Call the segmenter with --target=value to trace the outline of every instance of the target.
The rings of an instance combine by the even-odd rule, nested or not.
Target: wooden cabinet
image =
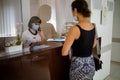
[[[22,64],[23,76],[21,76],[25,79],[23,80],[50,80],[49,65],[48,67],[49,64],[47,63],[49,63],[47,58],[46,57],[32,56],[33,57],[29,56],[26,56],[22,57]]]
[[[21,69],[22,65],[21,64],[21,59],[19,58],[13,58],[15,59],[10,59],[2,61],[0,61],[0,80],[22,80],[21,77],[21,71],[22,73]]]
[[[69,73],[68,75],[69,71],[69,61],[68,56],[65,57],[61,56],[61,48],[56,48],[58,49],[53,50],[53,54],[51,55],[50,56],[50,61],[51,59],[49,66],[50,64],[50,68],[51,80],[69,80]]]
[[[31,56],[23,56],[23,57],[15,59],[10,59],[5,61],[1,61],[0,64],[0,78],[1,78],[0,80],[50,80],[49,65],[48,67],[49,63],[48,65],[48,59],[42,58],[41,59],[37,57],[33,56],[31,59]],[[34,57],[34,61],[33,59]]]
[[[13,58],[2,60],[0,60],[0,80],[69,80],[69,61],[68,56],[64,57],[61,56],[61,50],[62,46],[51,45],[51,47],[47,49],[45,49],[38,51],[33,51],[29,54],[28,54],[21,56]],[[51,43],[54,44],[56,43]]]

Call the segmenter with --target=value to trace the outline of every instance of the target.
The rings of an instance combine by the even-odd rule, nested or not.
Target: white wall
[[[110,49],[109,51],[108,51],[104,53],[102,53],[101,59],[103,62],[102,70],[97,71],[96,70],[95,75],[93,80],[104,80],[110,73],[110,65],[111,53],[110,55],[111,51]]]
[[[101,56],[102,54],[101,59],[103,62],[103,66],[101,70],[97,71],[94,77],[94,80],[102,80],[106,78],[110,73],[110,69],[111,53],[111,48],[107,50],[107,47],[111,45],[112,45],[112,36],[113,20],[113,11],[104,10],[106,9],[104,8],[103,10],[103,6],[107,6],[107,0],[106,0],[102,0],[102,4],[101,9],[95,9],[94,6],[94,2],[92,2],[96,0],[91,0],[91,8],[92,12],[91,21],[95,23],[97,28],[98,36],[101,37],[102,37],[102,42],[101,46],[102,48],[101,53],[102,51]],[[101,24],[100,20],[101,22],[101,10],[103,11],[102,16],[102,24]],[[114,2],[114,0],[108,0],[109,1]],[[96,4],[100,5],[99,4],[99,3],[96,2]],[[108,10],[108,7],[107,8]],[[105,15],[107,16],[104,16]]]
[[[23,28],[25,31],[28,27],[28,22],[30,18],[30,0],[22,0],[22,10],[23,22]]]
[[[120,50],[120,14],[119,16],[120,12],[120,8],[119,10],[120,6],[120,3],[119,5],[120,1],[120,0],[114,0],[115,2],[114,11],[114,15],[113,28],[113,37],[112,35],[113,39],[115,38],[119,40],[118,42],[114,42],[113,40],[112,47],[112,55],[111,53],[112,57],[111,56],[113,62],[114,61],[120,62],[120,52],[119,54]]]
[[[112,44],[112,49],[111,60],[113,61],[120,62],[120,43],[114,42]]]
[[[114,16],[113,27],[114,25],[113,30],[113,38],[120,38],[120,8],[119,10],[120,6],[120,0],[114,0],[115,3],[114,8]]]
[[[56,25],[57,23],[56,27],[57,25],[57,30],[60,35],[62,33],[64,28],[65,28],[65,23],[68,22],[73,22],[73,18],[71,10],[71,4],[73,0],[56,0]]]

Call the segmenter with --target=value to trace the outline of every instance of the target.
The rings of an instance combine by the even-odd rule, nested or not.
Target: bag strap
[[[95,23],[91,23],[94,25],[95,29],[95,34],[98,39],[98,35]]]
[[[98,37],[98,35],[95,23],[91,23],[94,25],[95,29],[95,34],[97,39],[96,43],[96,47],[93,49],[95,53],[94,56],[96,56],[98,59],[98,55],[100,59],[101,51],[101,43],[100,45],[101,41],[101,37]]]

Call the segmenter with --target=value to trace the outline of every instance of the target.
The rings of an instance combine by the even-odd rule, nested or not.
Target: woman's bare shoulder
[[[71,27],[69,31],[74,31],[79,30],[77,26],[75,25]]]
[[[76,39],[80,34],[79,28],[75,25],[76,26],[73,26],[69,29],[68,36],[70,35]]]

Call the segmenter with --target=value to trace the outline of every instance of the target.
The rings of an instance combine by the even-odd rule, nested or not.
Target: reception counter
[[[69,64],[70,66],[69,57],[67,56],[65,57],[61,56],[62,43],[56,42],[47,42],[43,45],[47,45],[47,47],[38,49],[37,50],[31,49],[29,50],[31,51],[24,51],[16,52],[16,54],[10,54],[3,52],[0,55],[0,80],[69,80]]]

